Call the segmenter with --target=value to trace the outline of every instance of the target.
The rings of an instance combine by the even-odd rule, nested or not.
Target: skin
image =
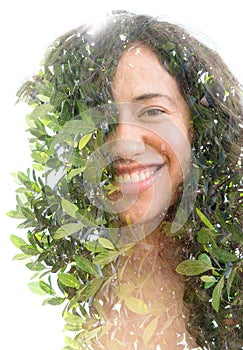
[[[141,223],[148,222],[157,218],[161,221],[168,208],[175,200],[177,196],[176,192],[179,184],[183,182],[190,164],[190,113],[186,103],[180,92],[175,79],[163,68],[155,54],[147,47],[137,43],[125,51],[119,61],[113,83],[113,94],[119,113],[119,124],[116,131],[112,136],[112,150],[119,159],[114,162],[115,176],[115,183],[119,188],[120,197],[116,201],[115,209],[119,214],[121,222],[125,225],[128,221],[132,223]],[[127,183],[127,175],[136,178],[136,182]],[[144,181],[142,173],[148,176]]]

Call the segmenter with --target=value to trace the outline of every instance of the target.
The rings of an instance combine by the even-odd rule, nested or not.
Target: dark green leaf
[[[172,51],[176,47],[174,43],[168,42],[161,47],[166,51]]]
[[[230,252],[225,249],[221,248],[217,248],[213,247],[212,252],[212,253],[215,257],[216,258],[221,262],[225,263],[230,262],[234,262],[239,259],[238,258],[235,254]]]
[[[45,269],[46,268],[45,265],[44,265],[41,263],[37,261],[38,262],[30,262],[26,264],[26,267],[31,270],[34,271],[41,271]]]
[[[91,261],[86,258],[82,256],[75,256],[75,258],[74,258],[77,265],[77,267],[86,272],[90,274],[91,275],[96,275],[97,277],[98,273],[97,270],[95,266]]]
[[[49,298],[44,300],[43,305],[49,304],[52,305],[58,305],[62,304],[65,300],[65,298],[57,297],[52,297],[54,298]]]
[[[236,273],[238,269],[238,266],[237,266],[233,268],[228,278],[227,279],[227,289],[228,299],[230,299],[230,293],[231,289]]]
[[[212,303],[213,309],[217,312],[219,311],[220,301],[221,303],[222,292],[224,285],[224,275],[223,275],[215,287],[213,291],[212,298]]]
[[[102,278],[97,278],[93,280],[82,290],[82,295],[87,299],[91,298],[89,297],[94,297],[103,284],[105,280]]]
[[[214,246],[216,246],[215,239],[214,240],[215,233],[216,232],[212,230],[207,228],[203,228],[198,232],[197,237],[198,242],[204,244],[210,243]]]

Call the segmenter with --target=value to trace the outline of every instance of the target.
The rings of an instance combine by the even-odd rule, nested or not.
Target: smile
[[[124,168],[115,174],[114,179],[115,184],[119,186],[119,189],[123,194],[130,195],[142,193],[148,189],[152,185],[160,170],[163,168],[164,164],[159,165],[132,169],[128,169]]]
[[[130,174],[128,173],[122,174],[118,176],[116,175],[114,178],[115,182],[122,184],[126,184],[137,183],[141,182],[147,179],[153,175],[157,170],[156,168],[155,170],[137,171]]]

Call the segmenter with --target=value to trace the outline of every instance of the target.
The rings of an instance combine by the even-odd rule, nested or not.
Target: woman
[[[58,273],[58,285],[63,294],[62,298],[47,299],[51,303],[68,301],[65,317],[68,329],[78,331],[75,341],[69,341],[67,348],[101,349],[191,349],[200,346],[206,349],[242,349],[241,299],[242,285],[242,237],[240,231],[239,179],[240,175],[240,118],[242,108],[238,83],[217,54],[199,42],[180,27],[149,17],[120,12],[112,14],[102,28],[81,27],[59,38],[48,50],[43,71],[19,90],[19,96],[26,99],[35,108],[29,119],[34,146],[33,155],[38,171],[47,165],[45,185],[34,173],[33,180],[23,174],[18,174],[26,189],[26,201],[18,203],[20,213],[26,217],[25,227],[32,227],[28,235],[29,243],[21,249],[39,257],[32,264],[33,270],[41,262],[40,269]],[[45,288],[52,294],[51,283],[40,281],[40,287]],[[184,279],[183,274],[196,277]]]

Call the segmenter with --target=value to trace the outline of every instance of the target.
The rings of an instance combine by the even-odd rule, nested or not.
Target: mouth
[[[117,169],[114,178],[114,183],[118,186],[120,191],[124,194],[134,194],[141,193],[148,189],[152,184],[161,169],[165,164],[158,165],[152,165],[140,168],[130,170],[126,168],[121,169]]]

